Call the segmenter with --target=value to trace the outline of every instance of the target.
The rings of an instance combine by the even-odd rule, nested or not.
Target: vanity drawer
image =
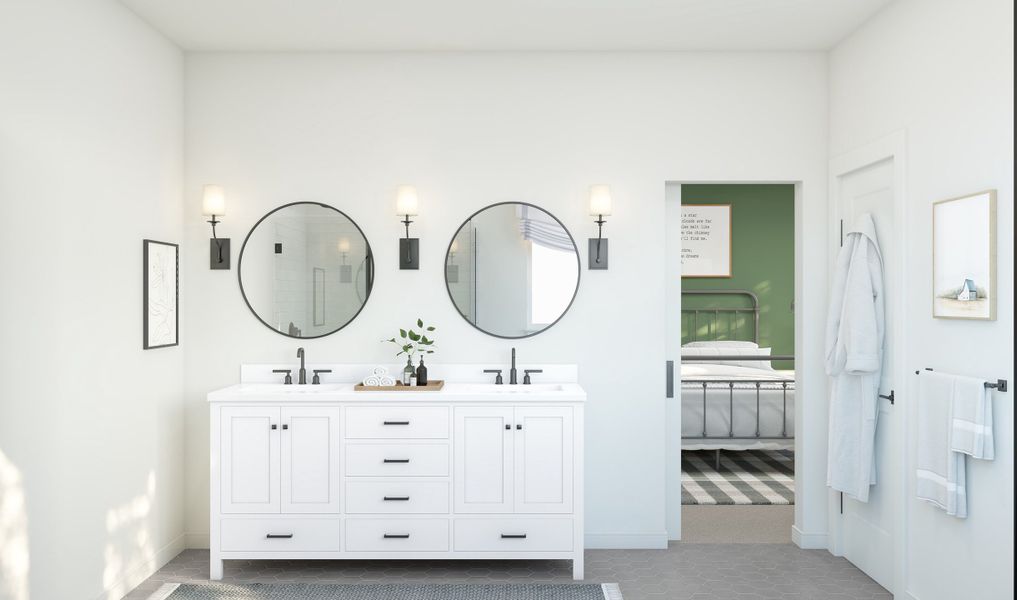
[[[445,519],[371,519],[355,518],[346,520],[346,551],[354,552],[444,552],[449,550],[449,521]]]
[[[347,439],[447,439],[449,435],[449,411],[447,407],[353,406],[346,409],[345,434]]]
[[[280,518],[227,518],[220,521],[220,538],[222,551],[265,551],[298,552],[338,551],[340,538],[340,520],[335,518],[290,519]]]
[[[346,476],[449,476],[449,446],[445,444],[346,444]]]
[[[497,552],[525,551],[530,552],[565,552],[573,550],[573,519],[541,519],[511,518],[491,519],[482,519],[456,519],[454,523],[454,546],[456,551]]]
[[[345,481],[346,495],[346,512],[352,514],[390,513],[401,514],[449,513],[449,485],[448,481],[406,480],[380,481],[361,479],[349,479]]]

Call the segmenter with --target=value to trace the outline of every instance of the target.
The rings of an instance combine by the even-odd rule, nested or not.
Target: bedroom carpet
[[[705,451],[682,451],[682,505],[788,505],[794,503],[793,453],[789,451],[767,451],[761,450],[721,451],[720,469],[715,468],[715,452],[711,450]]]

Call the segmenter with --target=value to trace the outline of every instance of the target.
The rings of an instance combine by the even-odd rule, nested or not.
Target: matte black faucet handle
[[[312,380],[312,384],[315,385],[320,384],[320,380],[319,373],[330,373],[333,371],[330,369],[315,369],[313,371],[314,375]]]
[[[497,375],[495,381],[495,385],[499,385],[503,384],[502,369],[486,369],[482,372],[487,373],[496,373]]]
[[[541,373],[544,371],[541,369],[525,369],[524,372],[524,377],[523,384],[526,385],[531,384],[531,380],[530,373]]]
[[[272,373],[285,373],[286,375],[284,382],[285,385],[289,385],[292,384],[292,374],[291,376],[292,371],[289,369],[273,369]]]

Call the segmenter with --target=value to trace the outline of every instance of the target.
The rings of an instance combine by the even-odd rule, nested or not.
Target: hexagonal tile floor
[[[587,550],[586,555],[587,582],[618,582],[625,600],[891,600],[889,593],[844,559],[835,557],[823,550],[802,550],[789,544],[704,544],[672,543],[667,550]],[[231,582],[395,583],[415,582],[458,583],[571,582],[571,563],[565,561],[226,561],[225,580]],[[208,581],[208,551],[188,550],[179,555],[126,596],[124,600],[144,600],[165,582],[197,583]]]

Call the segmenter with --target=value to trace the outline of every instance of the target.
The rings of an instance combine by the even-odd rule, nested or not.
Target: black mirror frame
[[[278,206],[264,215],[254,224],[246,235],[238,257],[237,268],[237,277],[242,297],[249,310],[256,318],[260,322],[273,332],[290,338],[304,340],[322,338],[333,334],[343,329],[355,320],[363,310],[370,298],[373,288],[375,271],[373,253],[369,240],[360,227],[349,215],[332,206],[323,203],[310,201],[299,201]],[[315,336],[293,336],[287,333],[280,331],[263,320],[259,314],[254,310],[245,292],[242,279],[242,268],[244,253],[249,240],[253,233],[261,223],[273,214],[283,209],[298,205],[315,205],[335,211],[350,221],[364,239],[367,249],[366,259],[368,266],[366,295],[359,309],[349,320],[339,327],[327,333]]]
[[[502,339],[524,339],[536,336],[547,331],[563,319],[569,311],[576,300],[581,282],[582,267],[579,252],[574,238],[569,230],[562,221],[549,211],[542,207],[531,203],[518,201],[506,201],[495,203],[485,206],[471,214],[456,230],[448,245],[442,271],[449,299],[455,309],[466,322],[479,331],[487,335]],[[569,303],[556,320],[540,330],[526,335],[516,336],[509,336],[501,335],[487,331],[471,321],[463,313],[454,300],[448,280],[447,267],[452,244],[465,225],[482,212],[491,208],[503,205],[522,205],[538,209],[553,218],[562,228],[568,236],[575,251],[577,274],[576,286]]]

